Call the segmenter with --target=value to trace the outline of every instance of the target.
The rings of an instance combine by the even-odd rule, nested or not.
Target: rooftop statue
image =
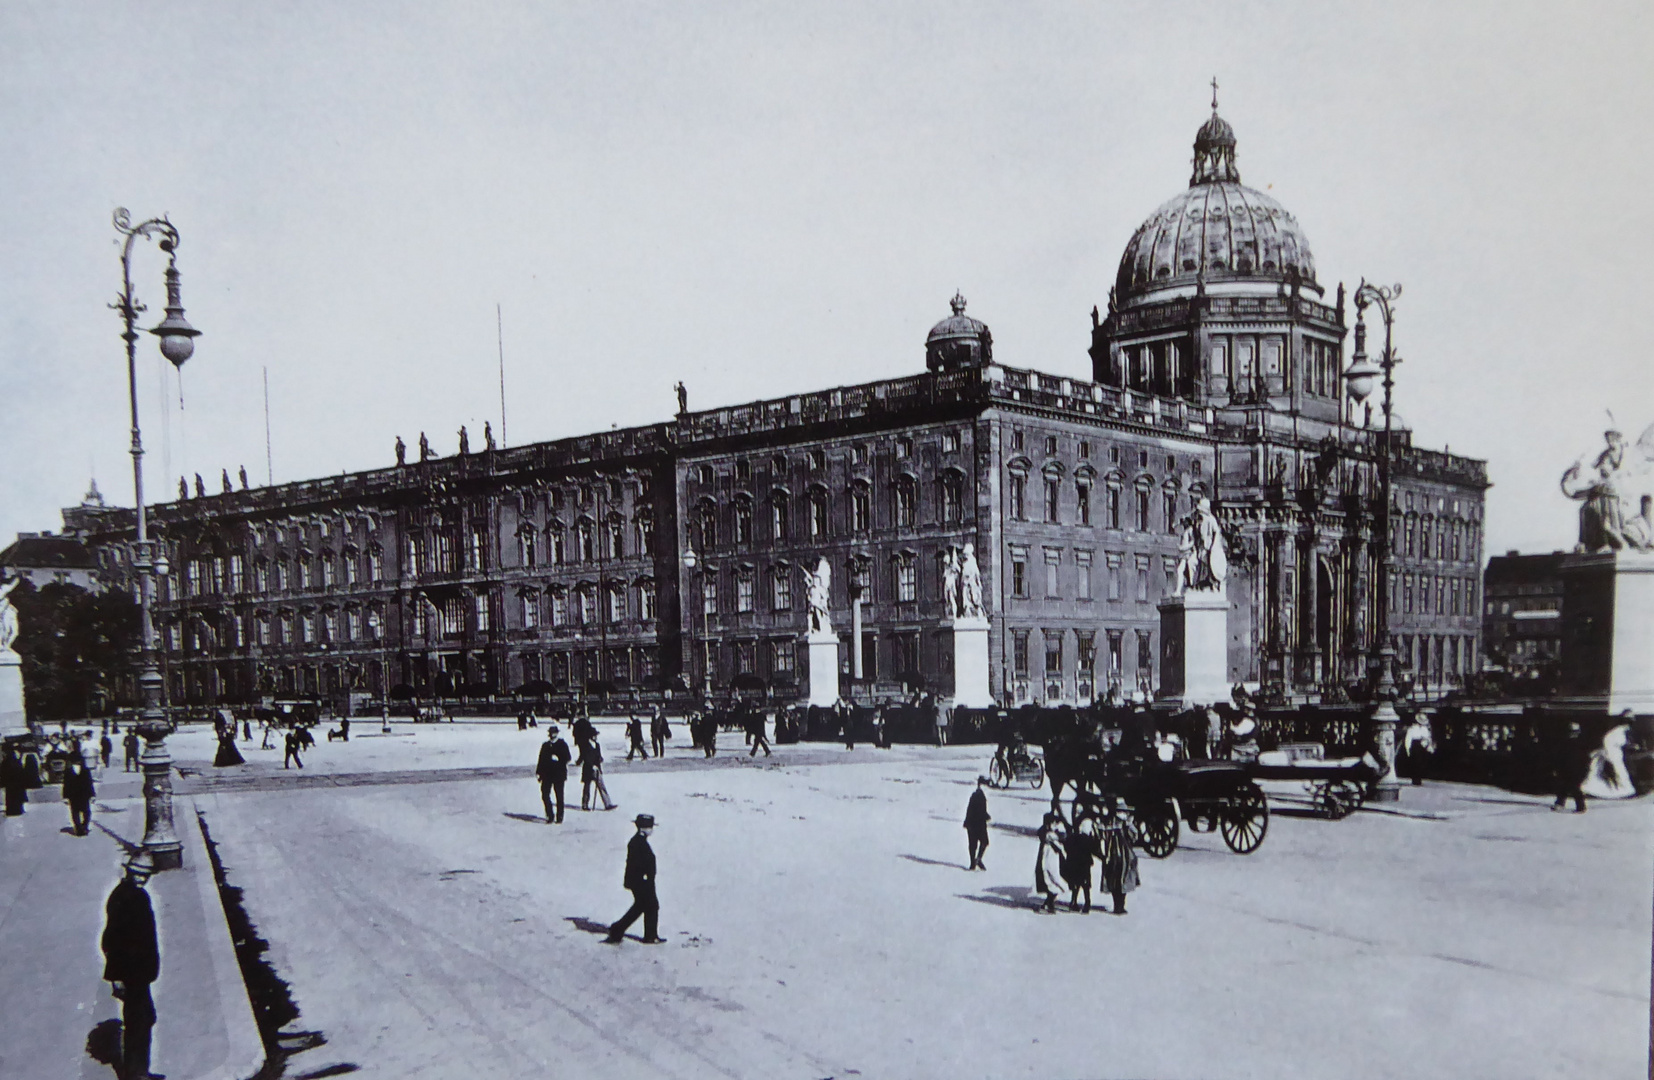
[[[1561,477],[1560,488],[1566,497],[1581,502],[1578,550],[1586,552],[1629,550],[1644,552],[1654,550],[1654,425],[1648,427],[1633,446],[1618,429],[1605,432],[1605,446],[1587,466],[1588,453],[1577,459]]]
[[[22,579],[16,578],[0,589],[0,652],[9,651],[18,634],[18,619],[16,609],[10,597]]]
[[[1177,572],[1177,592],[1221,592],[1227,575],[1227,560],[1220,526],[1211,510],[1210,500],[1202,495],[1197,501],[1194,509],[1181,520],[1179,542],[1180,560]]]
[[[981,573],[973,544],[967,543],[963,548],[960,558],[960,585],[959,616],[965,618],[984,618],[986,614],[984,606]]]

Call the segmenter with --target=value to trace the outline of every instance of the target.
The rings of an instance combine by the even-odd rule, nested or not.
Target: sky
[[[1322,284],[1396,283],[1397,406],[1422,444],[1488,460],[1487,552],[1571,547],[1577,520],[1556,479],[1576,457],[1599,446],[1609,412],[1632,437],[1654,420],[1654,378],[1639,325],[1653,287],[1654,9],[1644,3],[1024,3],[95,3],[12,2],[0,7],[0,402],[0,536],[55,528],[94,478],[110,502],[132,505],[124,351],[113,301],[122,275],[113,208],[175,223],[186,316],[202,333],[195,355],[174,378],[147,334],[139,346],[139,399],[150,501],[174,498],[179,474],[289,481],[391,465],[396,436],[450,455],[464,423],[478,446],[485,420],[512,445],[669,419],[680,378],[695,409],[921,372],[924,337],[957,289],[992,330],[999,362],[1087,378],[1090,319],[1136,226],[1187,185],[1192,141],[1219,79],[1221,113],[1236,129],[1241,180],[1284,203],[1308,233]],[[141,241],[133,256],[134,289],[160,321],[165,255]]]

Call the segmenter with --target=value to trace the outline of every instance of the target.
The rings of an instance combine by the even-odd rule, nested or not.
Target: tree
[[[11,595],[19,616],[19,632],[14,647],[21,659],[27,713],[35,721],[84,718],[105,707],[122,677],[131,673],[139,644],[140,611],[128,593],[118,590],[93,594],[78,586],[52,583],[38,589],[25,581]]]

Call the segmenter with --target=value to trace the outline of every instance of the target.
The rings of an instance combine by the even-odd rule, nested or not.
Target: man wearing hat
[[[151,855],[139,849],[126,861],[124,879],[114,887],[106,903],[106,922],[101,943],[106,962],[103,978],[111,983],[113,995],[122,1001],[122,1080],[149,1080],[151,1034],[156,1016],[150,989],[159,972],[158,938],[152,905],[144,886],[154,870]]]
[[[989,782],[989,777],[979,775],[976,787],[969,799],[964,821],[964,827],[967,833],[969,853],[968,870],[986,870],[982,858],[989,843],[988,824],[990,820],[984,788]]]
[[[633,895],[633,904],[620,920],[611,926],[606,943],[617,944],[623,940],[625,930],[642,914],[644,921],[644,944],[662,944],[657,932],[659,907],[655,886],[656,860],[648,841],[656,820],[649,814],[640,814],[634,819],[637,832],[628,845],[623,884]]]
[[[564,807],[564,790],[571,753],[569,746],[559,735],[559,727],[554,723],[548,726],[546,742],[541,745],[536,770],[540,785],[543,805],[548,823],[562,823]],[[555,791],[555,812],[551,796]]]

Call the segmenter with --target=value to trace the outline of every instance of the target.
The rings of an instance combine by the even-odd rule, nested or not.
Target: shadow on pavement
[[[334,1077],[356,1072],[360,1070],[360,1066],[353,1063],[340,1063],[309,1072],[299,1074],[292,1080],[323,1080],[323,1078]]]
[[[565,917],[565,921],[572,923],[576,928],[588,933],[602,935],[607,937],[610,929],[609,924],[590,919],[585,917],[577,916],[573,917]]]
[[[1019,886],[996,886],[988,889],[982,894],[956,894],[957,898],[1004,908],[1030,912],[1036,910],[1043,901],[1035,902],[1031,888]]]
[[[118,1074],[120,1070],[120,1053],[122,1033],[122,1022],[117,1019],[107,1019],[94,1026],[88,1034],[85,1049],[86,1055],[95,1061],[108,1066]]]
[[[127,854],[132,854],[138,851],[141,846],[137,843],[126,839],[104,825],[99,821],[94,820],[93,825],[105,833],[117,842]]]
[[[503,816],[514,820],[537,824],[545,824],[546,820],[543,816],[516,812],[504,812]]]
[[[930,859],[910,854],[901,854],[900,857],[918,864],[961,870],[968,869],[954,862]]]

